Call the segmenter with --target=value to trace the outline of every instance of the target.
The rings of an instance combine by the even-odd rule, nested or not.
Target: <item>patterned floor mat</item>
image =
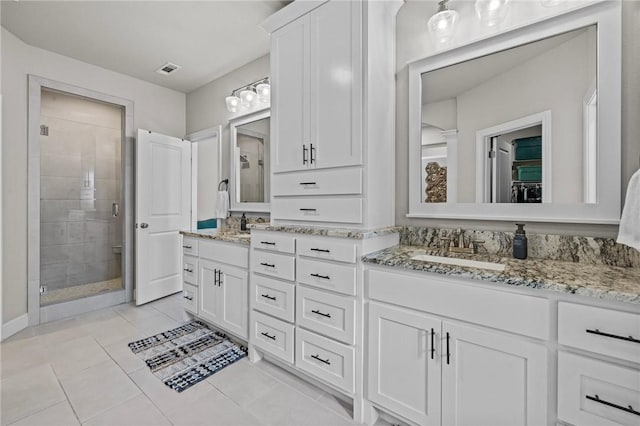
[[[143,339],[129,343],[129,349],[143,359],[154,375],[174,390],[181,392],[247,355],[247,349],[230,341],[225,334],[209,329],[206,324],[199,321],[192,321],[177,328]]]

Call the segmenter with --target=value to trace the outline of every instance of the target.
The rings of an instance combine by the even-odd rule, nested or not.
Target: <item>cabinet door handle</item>
[[[186,249],[192,249],[192,246],[190,245],[183,245],[182,247]]]
[[[214,285],[218,286],[218,270],[216,269],[214,269]]]
[[[446,360],[447,364],[450,364],[450,336],[448,331],[446,334]]]
[[[275,242],[263,241],[262,241],[260,243],[265,245],[269,245],[274,246],[277,244]]]
[[[305,144],[303,144],[303,164],[307,164],[308,160],[307,159],[307,149]]]
[[[329,360],[325,360],[319,357],[319,355],[311,355],[311,358],[315,359],[327,365],[331,365],[331,364]]]
[[[223,284],[222,275],[222,270],[218,270],[218,286],[221,286]]]
[[[192,298],[194,297],[185,295],[183,296],[185,300],[186,299],[190,301],[194,299]]]
[[[433,328],[431,328],[431,359],[434,359],[435,355],[435,332]]]
[[[322,275],[315,273],[311,273],[310,276],[323,279],[329,280],[330,278],[330,276],[326,275]]]
[[[299,184],[304,186],[307,185],[316,185],[316,182],[300,182]]]
[[[330,253],[330,250],[326,249],[312,248],[309,250],[312,251],[326,253]]]
[[[635,415],[640,416],[640,412],[636,410],[635,411],[631,405],[627,407],[622,406],[605,400],[600,399],[598,395],[597,394],[593,396],[587,395],[586,396],[587,399],[601,404],[615,408],[619,410],[627,412]]]
[[[319,310],[312,310],[311,312],[318,315],[328,318],[331,318],[331,315],[327,313],[320,312]]]
[[[265,262],[261,262],[260,265],[265,266],[271,268],[275,268],[275,264],[270,264]]]
[[[313,208],[301,208],[298,210],[305,212],[314,212],[318,210],[314,208]]]
[[[313,144],[310,144],[310,164],[314,164],[315,160],[314,158],[314,154],[315,148],[314,149]]]
[[[268,295],[269,294],[261,294],[261,297],[271,300],[275,301],[276,299],[276,297]]]
[[[584,330],[588,333],[597,335],[616,339],[633,342],[634,343],[640,343],[640,340],[635,338],[632,336],[624,337],[626,336],[621,336],[604,332],[602,332],[598,329],[591,330],[591,329]]]
[[[191,268],[185,268],[183,269],[185,272],[192,273],[193,271],[193,269]]]
[[[272,336],[265,332],[261,332],[261,336],[262,335],[270,339],[275,341],[276,339],[275,335],[273,336]]]

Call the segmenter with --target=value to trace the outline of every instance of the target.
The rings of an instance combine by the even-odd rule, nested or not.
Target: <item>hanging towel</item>
[[[216,213],[215,217],[219,219],[226,219],[229,214],[229,195],[227,191],[223,190],[224,191],[218,191],[217,196],[217,200]]]
[[[640,168],[630,179],[627,189],[626,198],[619,227],[619,232],[617,242],[634,248],[640,252]]]

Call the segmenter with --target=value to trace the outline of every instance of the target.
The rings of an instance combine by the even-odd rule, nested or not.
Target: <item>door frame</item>
[[[29,326],[102,308],[133,300],[133,280],[134,264],[133,260],[134,238],[133,228],[134,222],[133,164],[135,133],[133,118],[134,101],[30,74],[28,74],[28,175],[27,179],[28,191],[27,298],[27,313]],[[42,89],[57,91],[123,107],[123,122],[122,171],[121,186],[124,236],[122,254],[122,277],[124,285],[123,290],[52,305],[40,308],[40,190],[40,125],[41,93]]]

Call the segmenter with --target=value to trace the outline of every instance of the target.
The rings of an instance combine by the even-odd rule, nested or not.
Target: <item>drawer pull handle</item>
[[[310,276],[318,278],[320,278],[328,280],[330,279],[330,276],[326,275],[320,275],[315,273],[311,273]]]
[[[261,294],[261,297],[271,300],[275,301],[276,299],[276,297],[268,295],[269,294]]]
[[[318,315],[328,318],[331,318],[331,314],[321,312],[318,310],[312,310],[311,312]]]
[[[447,350],[446,357],[446,361],[449,366],[450,362],[450,336],[448,332],[446,334],[446,352]]]
[[[326,253],[330,253],[330,250],[326,249],[312,248],[309,250],[312,251]]]
[[[183,269],[185,272],[192,273],[193,271],[193,269],[191,268],[185,268]]]
[[[314,212],[318,210],[314,208],[313,208],[301,208],[298,210],[305,212]]]
[[[433,328],[431,328],[431,359],[434,359],[435,353],[435,332]]]
[[[598,395],[597,394],[593,396],[587,395],[586,394],[586,398],[589,400],[608,406],[633,414],[640,416],[640,412],[633,409],[634,408],[630,405],[626,407],[610,402],[600,399]]]
[[[275,268],[275,264],[270,264],[265,262],[261,262],[260,265],[265,266],[271,268]]]
[[[299,184],[304,186],[305,185],[316,185],[316,182],[300,182]]]
[[[186,299],[190,301],[194,299],[192,298],[194,297],[190,296],[185,295],[184,297],[183,295],[184,299]]]
[[[640,339],[636,339],[632,336],[628,336],[628,337],[616,335],[604,332],[602,332],[598,329],[593,330],[589,329],[586,329],[587,334],[588,333],[611,338],[628,341],[636,343],[640,343]]]
[[[262,335],[270,339],[275,341],[276,339],[275,335],[273,336],[272,336],[265,332],[261,332],[261,336]]]
[[[275,242],[263,241],[262,241],[259,243],[266,245],[270,245],[275,246],[276,244]]]
[[[190,245],[183,245],[182,247],[186,249],[192,249],[192,246]]]
[[[325,360],[319,357],[319,355],[311,355],[311,358],[315,359],[327,365],[331,365],[331,364],[329,360]]]

